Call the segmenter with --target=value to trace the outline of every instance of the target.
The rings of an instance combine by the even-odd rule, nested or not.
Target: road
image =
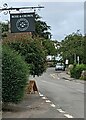
[[[57,109],[61,112],[66,113],[74,118],[84,118],[84,84],[78,82],[66,80],[61,77],[63,76],[60,76],[60,72],[63,72],[61,71],[55,71],[54,68],[48,68],[46,72],[41,76],[39,77],[35,77],[35,79],[37,83],[38,88],[41,94],[42,94],[46,97],[51,101],[53,102],[51,103],[54,103],[56,109]]]

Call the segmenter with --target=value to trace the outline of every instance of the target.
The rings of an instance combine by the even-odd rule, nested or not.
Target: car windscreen
[[[62,63],[58,63],[55,65],[61,66],[65,64]]]

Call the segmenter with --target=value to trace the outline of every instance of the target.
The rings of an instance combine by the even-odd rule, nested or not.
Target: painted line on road
[[[46,103],[50,103],[51,101],[47,99],[47,97],[43,97],[43,94],[42,94],[39,92],[39,94],[42,97],[42,99],[45,99],[46,100]],[[47,100],[46,99],[47,99]]]
[[[66,112],[61,109],[57,109],[57,111],[61,113],[65,113]]]
[[[64,80],[68,82],[70,81],[68,80]]]
[[[55,104],[51,103],[53,104],[49,104],[53,107],[56,107]]]
[[[41,97],[45,96],[39,92],[39,96]]]
[[[70,118],[75,118],[73,116],[68,114],[64,114],[65,117]]]
[[[41,98],[46,100],[48,98],[45,97],[43,97]]]
[[[54,78],[55,80],[55,78],[60,79],[59,77],[57,78],[58,77],[54,74],[50,74],[50,76]]]
[[[75,118],[71,115],[66,113],[66,112],[61,109],[57,109],[57,111],[61,113],[65,113],[64,116],[68,118]]]
[[[43,97],[43,94],[40,94],[40,97]]]
[[[51,101],[50,100],[46,100],[46,103],[50,103]]]
[[[49,75],[55,79],[55,74],[51,74]]]

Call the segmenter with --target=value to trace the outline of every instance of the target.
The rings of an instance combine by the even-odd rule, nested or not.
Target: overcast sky
[[[47,2],[42,2],[42,0],[37,0],[39,1],[33,2],[34,3],[29,2],[29,0],[2,0],[2,2],[0,2],[0,7],[3,7],[3,4],[6,3],[7,3],[9,7],[18,7],[22,6],[20,7],[29,6],[36,6],[40,5],[45,7],[39,11],[38,9],[36,12],[37,13],[43,18],[41,20],[46,22],[50,27],[51,25],[51,29],[52,39],[54,39],[60,41],[63,39],[64,39],[65,36],[77,31],[77,30],[81,29],[80,30],[83,35],[84,31],[84,1],[80,0],[75,0],[75,3],[73,0],[69,0],[70,2],[66,1],[68,0],[62,1],[60,0],[60,2],[55,0],[53,0],[53,2],[50,0],[45,1]],[[9,13],[8,15],[4,15],[3,13],[0,14],[1,18],[0,16],[0,21],[4,21],[9,20]],[[31,0],[32,1],[34,0]]]

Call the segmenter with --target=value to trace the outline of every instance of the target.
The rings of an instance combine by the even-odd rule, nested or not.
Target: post
[[[77,56],[77,59],[79,65],[79,56]]]
[[[9,28],[8,32],[11,33],[10,25],[10,21],[8,21],[8,30]]]
[[[66,68],[68,68],[68,61],[69,63],[68,59],[66,59],[65,64],[66,64]]]
[[[74,53],[74,62],[76,65],[76,53]]]

